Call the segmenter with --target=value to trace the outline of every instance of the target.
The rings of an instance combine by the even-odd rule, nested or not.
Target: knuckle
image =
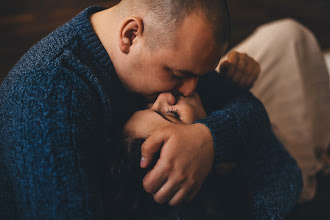
[[[143,186],[144,188],[147,193],[153,193],[153,189],[151,184],[149,182],[145,181],[143,181]]]
[[[164,204],[165,202],[165,201],[164,197],[157,194],[156,193],[153,197],[156,202],[160,204]]]
[[[149,143],[148,138],[141,146],[141,150],[142,152],[146,152],[150,150],[151,149],[151,145]]]
[[[239,57],[239,61],[237,62],[242,63],[246,63],[247,62],[246,58],[242,55]]]
[[[236,51],[231,51],[229,55],[231,56],[235,56],[239,53]]]
[[[239,55],[240,54],[236,51],[233,51],[232,54],[232,56],[236,56],[235,57]]]
[[[173,167],[172,163],[168,162],[165,162],[162,169],[163,171],[163,173],[167,173],[172,172],[170,171],[174,168]]]
[[[172,199],[169,203],[170,206],[176,206],[180,204],[180,200],[176,198],[174,199]]]
[[[197,180],[195,179],[190,179],[189,182],[190,187],[193,188],[197,188],[199,184]]]
[[[181,174],[177,175],[176,180],[177,183],[181,184],[186,181],[186,175],[182,174],[184,173],[179,173]]]
[[[238,59],[238,52],[234,51],[232,51],[228,56],[228,61],[232,63],[236,63]]]
[[[241,56],[244,60],[245,59],[249,57],[248,56],[246,53],[242,53]]]

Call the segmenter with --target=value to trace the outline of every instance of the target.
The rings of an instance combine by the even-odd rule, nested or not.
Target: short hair
[[[149,44],[162,42],[163,43],[169,43],[172,35],[167,33],[175,33],[182,23],[185,17],[194,12],[202,13],[205,19],[212,29],[217,44],[223,44],[229,41],[230,34],[231,30],[229,9],[226,0],[122,0],[120,4],[124,6],[122,11],[125,10],[125,15],[132,15],[137,12],[141,11],[146,12],[150,19],[151,25],[144,27],[147,34],[146,38],[151,38]],[[158,23],[167,31],[166,35],[163,30],[156,29]]]

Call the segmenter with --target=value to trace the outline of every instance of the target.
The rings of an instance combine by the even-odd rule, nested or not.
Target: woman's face
[[[199,97],[197,93],[193,93],[193,95],[188,97],[178,96],[180,97],[174,97],[172,93],[168,92],[160,94],[154,103],[148,105],[147,109],[138,111],[134,113],[124,126],[124,130],[138,138],[147,138],[156,130],[174,123],[177,124],[192,124],[197,120],[206,117],[206,114]]]

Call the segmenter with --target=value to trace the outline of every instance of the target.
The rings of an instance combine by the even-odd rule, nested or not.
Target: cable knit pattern
[[[102,190],[105,162],[114,147],[115,132],[129,116],[133,112],[138,108],[139,100],[126,92],[120,83],[109,56],[96,35],[89,21],[90,15],[104,8],[92,7],[87,9],[39,42],[26,53],[10,72],[0,87],[0,219],[104,219],[103,194]],[[217,161],[240,161],[259,152],[270,132],[267,115],[261,103],[249,93],[233,87],[213,72],[209,77],[203,77],[199,85],[199,91],[206,109],[210,113],[209,117],[198,122],[208,125],[214,138]],[[287,155],[283,160],[278,158],[271,162],[260,160],[264,165],[253,167],[246,171],[248,181],[257,183],[251,189],[256,193],[251,216],[258,216],[252,219],[276,219],[293,206],[301,190],[300,173],[295,162],[285,162],[293,160]],[[277,185],[272,184],[274,178],[277,178]],[[281,170],[277,170],[279,165],[285,166]],[[269,183],[269,189],[261,183]],[[281,147],[273,152],[282,152]]]

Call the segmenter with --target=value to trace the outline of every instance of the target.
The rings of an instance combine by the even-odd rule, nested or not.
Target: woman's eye
[[[177,119],[180,119],[180,115],[177,109],[169,109],[167,112],[167,114]]]

